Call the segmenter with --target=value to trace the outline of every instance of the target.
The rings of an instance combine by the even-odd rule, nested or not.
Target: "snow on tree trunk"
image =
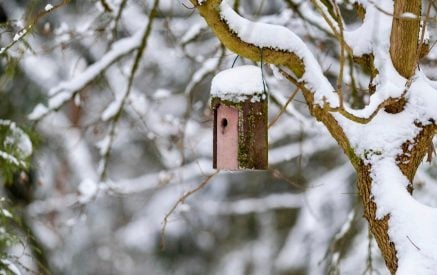
[[[436,207],[437,182],[431,178],[435,167],[417,169],[426,154],[432,155],[432,138],[436,130],[437,107],[436,100],[437,76],[432,70],[437,58],[437,47],[417,66],[417,59],[428,34],[418,27],[426,25],[426,10],[420,18],[420,1],[380,0],[330,1],[273,0],[269,1],[191,0],[203,18],[193,15],[187,4],[170,0],[138,1],[116,0],[86,1],[62,1],[58,6],[29,5],[28,1],[0,1],[0,22],[4,20],[3,9],[8,14],[0,52],[6,67],[1,79],[7,92],[0,102],[0,113],[15,112],[20,118],[29,106],[42,102],[33,95],[46,92],[46,104],[39,104],[29,116],[44,139],[35,156],[42,184],[26,211],[40,240],[48,251],[55,273],[105,274],[113,270],[131,275],[152,268],[156,273],[205,274],[272,274],[283,273],[334,274],[377,273],[385,270],[379,249],[389,270],[401,274],[434,274],[436,259],[435,210],[416,201]],[[269,85],[271,115],[276,115],[269,125],[269,170],[258,173],[220,173],[207,187],[188,199],[195,185],[212,175],[211,113],[208,107],[207,87],[217,72],[231,67],[235,57],[225,47],[242,56],[235,64],[265,61],[264,78]],[[21,168],[29,164],[23,158],[30,150],[21,134],[14,139],[10,134],[0,146],[0,160]],[[176,200],[181,203],[166,230],[169,251],[159,252],[156,240],[161,228],[160,223]],[[350,164],[338,158],[335,141],[350,160],[357,174],[358,197]],[[5,81],[19,67],[12,86]],[[355,205],[360,198],[363,202],[365,219],[361,219],[361,205]],[[218,39],[207,34],[208,24]],[[259,78],[254,86],[265,88]],[[259,22],[247,20],[247,15]]]
[[[358,178],[358,190],[363,202],[364,212],[390,272],[400,274],[433,274],[437,268],[437,235],[432,233],[437,225],[437,210],[419,203],[411,196],[413,189],[412,183],[416,170],[427,152],[436,131],[437,111],[437,92],[430,81],[422,72],[416,71],[419,45],[419,22],[421,1],[398,0],[393,2],[388,0],[380,1],[376,4],[370,1],[358,1],[366,11],[363,24],[355,31],[348,31],[341,18],[340,10],[332,5],[324,15],[334,34],[346,43],[341,46],[355,56],[372,56],[377,75],[371,84],[376,88],[367,106],[360,110],[353,110],[345,104],[343,108],[341,91],[334,92],[314,58],[303,42],[291,31],[281,27],[247,21],[232,11],[225,1],[215,0],[191,1],[224,45],[242,56],[258,61],[258,49],[269,49],[265,61],[277,66],[284,76],[301,89],[312,115],[324,124],[354,165]],[[314,1],[315,5],[326,8],[322,2]]]

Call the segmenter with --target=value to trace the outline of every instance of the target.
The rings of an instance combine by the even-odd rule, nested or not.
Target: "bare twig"
[[[428,5],[425,18],[422,24],[423,24],[421,32],[420,41],[417,50],[416,55],[416,59],[415,66],[417,67],[419,63],[422,48],[424,45],[424,41],[426,30],[427,24],[429,20],[430,16],[430,13],[433,1],[429,1]]]
[[[287,100],[285,104],[282,107],[280,111],[270,123],[269,122],[268,128],[271,128],[278,120],[286,110],[288,106],[295,97],[297,94],[299,90],[299,88],[296,88],[295,90],[290,96]]]
[[[321,14],[325,21],[329,26],[336,37],[340,36],[339,35],[337,28],[334,25],[332,21],[332,17],[331,17],[326,14],[325,13],[323,9],[319,4],[317,0],[313,0],[311,1],[315,7],[319,12]]]
[[[419,251],[421,251],[421,249],[412,241],[408,235],[406,236],[407,238],[414,247]]]
[[[426,18],[422,16],[411,17],[405,16],[396,16],[393,14],[385,10],[376,4],[375,1],[369,0],[369,4],[370,3],[379,11],[384,14],[388,16],[390,16],[396,19],[409,20],[413,21],[422,20],[426,20]],[[437,22],[437,18],[428,18],[428,21],[431,22]],[[432,0],[428,2],[431,4],[429,5],[433,5],[433,0]]]
[[[359,216],[357,213],[359,208],[358,203],[349,213],[347,218],[345,222],[335,235],[334,235],[328,248],[322,261],[326,260],[330,255],[331,259],[329,265],[329,270],[334,271],[339,271],[339,265],[341,260],[344,255],[345,251],[350,244],[349,240],[355,233],[356,227],[356,223],[358,220]],[[338,274],[337,272],[333,274]]]
[[[103,164],[100,173],[100,179],[103,180],[105,179],[110,156],[111,150],[112,145],[115,137],[116,127],[121,116],[124,106],[131,91],[135,75],[138,69],[143,55],[147,45],[148,38],[151,32],[154,19],[156,17],[157,11],[159,4],[159,0],[155,0],[149,16],[149,21],[146,28],[144,33],[136,56],[131,71],[128,82],[127,90],[126,91],[121,102],[120,106],[112,120],[111,128],[109,134],[109,138],[110,138],[108,147],[106,151],[102,157]]]
[[[380,273],[375,269],[374,268],[373,264],[372,249],[372,244],[373,238],[372,234],[370,230],[368,230],[368,253],[366,261],[367,261],[366,268],[363,272],[362,275],[368,274],[372,275],[374,272],[378,274]]]
[[[378,105],[374,111],[367,117],[361,117],[353,114],[349,112],[343,108],[338,107],[334,108],[330,107],[327,103],[325,110],[331,112],[337,112],[346,118],[360,124],[367,124],[372,121],[372,120],[378,113],[382,109],[388,106],[397,102],[405,97],[412,82],[410,79],[405,85],[405,89],[401,95],[397,98],[393,98],[391,97],[386,99]],[[294,78],[288,73],[279,67],[280,73],[288,80],[305,92],[312,93],[306,86],[305,88],[305,83],[300,82]]]
[[[315,21],[310,17],[312,16],[305,16],[301,11],[300,5],[304,2],[293,3],[295,2],[291,0],[283,0],[288,7],[288,8],[292,10],[294,14],[301,18],[305,25],[308,23],[309,24],[328,35],[329,36],[336,36],[326,28],[322,26]]]
[[[283,180],[291,186],[303,191],[303,192],[307,190],[309,188],[300,185],[296,183],[285,175],[278,169],[274,168],[276,169],[270,169],[267,171],[271,172],[271,173],[273,177],[278,179]]]
[[[106,13],[107,12],[112,12],[112,8],[110,6],[106,1],[107,0],[100,0],[100,2]]]
[[[343,41],[344,50],[345,50],[351,55],[353,55],[353,53],[352,49],[344,40],[343,36],[337,29],[334,25],[332,21],[333,21],[332,17],[331,17],[325,13],[323,9],[320,6],[317,0],[312,0],[312,2],[313,4],[322,16],[332,31],[334,35],[339,41]]]
[[[118,8],[117,14],[114,20],[114,26],[112,32],[112,37],[113,41],[115,41],[117,36],[117,32],[119,21],[121,20],[122,14],[126,6],[127,2],[127,0],[122,0],[121,4],[120,2],[119,10]]]
[[[56,10],[69,3],[71,1],[69,0],[64,0],[58,4],[53,6],[49,9],[45,9],[41,11],[31,20],[29,24],[18,31],[18,35],[16,39],[14,38],[12,42],[6,46],[1,48],[0,49],[0,56],[5,55],[7,51],[29,34],[32,29],[37,23],[40,19]]]
[[[339,105],[343,110],[344,104],[343,89],[342,89],[345,60],[345,53],[346,43],[344,37],[344,28],[343,19],[339,8],[336,2],[331,0],[331,2],[335,9],[336,14],[337,14],[339,30],[340,30],[339,36],[338,36],[340,44],[340,68],[339,75],[337,79],[337,92],[339,99]]]
[[[216,172],[208,176],[203,182],[193,189],[183,194],[176,202],[165,216],[162,223],[161,234],[161,249],[165,251],[165,233],[168,222],[168,218],[170,217],[180,204],[185,202],[186,199],[192,195],[206,186],[214,176],[216,176],[220,171],[221,170],[217,170]]]

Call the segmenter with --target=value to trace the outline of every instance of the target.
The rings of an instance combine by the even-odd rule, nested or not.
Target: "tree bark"
[[[373,201],[371,192],[372,180],[370,175],[371,171],[371,167],[362,163],[357,170],[357,185],[360,197],[361,197],[364,210],[364,216],[367,220],[369,224],[369,228],[373,235],[379,247],[387,267],[393,275],[396,271],[398,266],[398,261],[396,255],[396,251],[394,243],[390,241],[388,233],[389,224],[388,226],[389,217],[387,216],[380,220],[376,219],[377,204]]]
[[[312,116],[323,123],[348,157],[357,172],[359,193],[364,207],[364,216],[368,220],[370,229],[376,240],[384,258],[386,265],[392,274],[396,273],[398,266],[398,259],[395,244],[390,240],[389,231],[390,215],[386,216],[382,219],[377,219],[376,212],[377,206],[372,195],[372,166],[366,165],[362,157],[356,155],[347,137],[332,112],[327,108],[314,104],[314,93],[302,83],[286,74],[284,76],[300,88],[304,96]],[[401,76],[406,77],[406,83],[414,75],[417,64],[421,0],[395,0],[394,5],[394,16],[390,40],[390,53],[394,66]],[[226,47],[240,55],[253,60],[259,60],[259,48],[242,40],[229,29],[218,13],[218,6],[222,0],[212,0],[206,1],[200,6],[196,0],[191,0],[217,36]],[[402,152],[396,159],[397,165],[402,172],[410,182],[408,189],[412,194],[413,188],[412,183],[417,169],[427,152],[437,128],[434,121],[430,121],[430,124],[426,126],[417,124],[416,126],[422,129],[413,141],[406,141],[400,148]],[[287,66],[299,78],[305,71],[305,67],[299,56],[294,53],[290,53],[269,49],[266,53],[264,61],[268,63]],[[388,105],[385,111],[392,113],[399,113],[403,111],[408,98],[403,98]],[[405,11],[413,14],[417,17],[405,16]],[[406,84],[406,89],[410,88]],[[367,148],[371,150],[375,148]]]
[[[261,49],[257,46],[242,40],[236,35],[222,19],[218,11],[219,10],[219,6],[222,0],[208,0],[199,5],[196,0],[191,0],[191,2],[197,9],[204,18],[216,36],[226,48],[246,58],[256,61],[261,61]],[[262,52],[264,62],[277,65],[283,65],[289,68],[299,78],[304,74],[305,70],[302,59],[294,53],[275,50],[265,47]]]
[[[372,167],[361,162],[356,168],[358,181],[357,185],[364,209],[364,216],[368,221],[370,229],[380,249],[386,265],[392,274],[396,273],[398,265],[398,260],[396,254],[396,248],[393,242],[391,242],[388,232],[389,226],[389,221],[390,217],[386,216],[382,219],[377,219],[376,214],[377,206],[372,197],[371,191],[373,178],[371,177]],[[413,190],[412,183],[417,170],[427,152],[428,147],[431,143],[437,127],[433,124],[421,128],[422,130],[413,142],[405,142],[402,146],[403,153],[399,155],[396,160],[400,171],[410,180],[409,190],[411,194]]]
[[[394,17],[392,23],[392,29],[390,39],[390,53],[393,64],[399,74],[408,79],[414,75],[416,67],[420,24],[421,0],[396,0],[394,3]],[[411,13],[417,17],[415,18],[410,18]]]

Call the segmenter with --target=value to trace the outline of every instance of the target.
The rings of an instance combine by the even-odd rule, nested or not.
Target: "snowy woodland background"
[[[296,87],[279,75],[274,67],[263,66],[265,80],[270,92],[269,115],[269,171],[215,172],[212,168],[212,118],[209,106],[209,90],[212,77],[222,70],[245,64],[261,65],[235,55],[223,47],[188,0],[92,0],[88,1],[0,0],[0,189],[0,266],[3,274],[122,274],[388,274],[375,241],[369,233],[356,189],[355,172],[336,143],[324,127],[311,117],[300,93],[293,97]],[[325,74],[334,86],[339,70],[339,45],[314,1],[286,0],[227,1],[241,14],[253,20],[286,26],[304,40],[321,65]],[[353,108],[362,108],[368,101],[370,72],[364,71],[349,58],[345,61],[344,82],[349,92],[344,96]],[[431,206],[437,206],[437,168],[434,160],[421,166],[415,180],[415,197]],[[353,8],[353,1],[337,1],[349,30],[361,25],[359,10]],[[420,66],[429,78],[436,79],[437,51],[433,47]],[[434,45],[435,19],[428,23],[429,44]],[[437,9],[433,4],[430,15],[433,19]],[[31,156],[29,142],[33,143]]]

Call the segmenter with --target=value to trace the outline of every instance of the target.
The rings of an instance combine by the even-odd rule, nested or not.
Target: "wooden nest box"
[[[252,169],[267,169],[268,165],[268,98],[267,93],[260,68],[255,66],[242,66],[223,71],[216,75],[212,81],[211,92],[211,107],[214,113],[213,152],[213,167],[217,169],[231,170]]]

